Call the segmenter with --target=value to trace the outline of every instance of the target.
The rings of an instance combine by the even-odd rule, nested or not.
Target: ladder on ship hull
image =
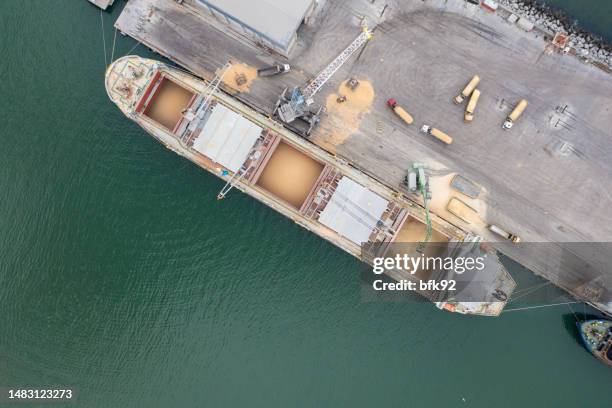
[[[233,174],[231,178],[227,181],[223,188],[220,191],[217,196],[217,200],[221,200],[225,198],[225,197],[246,174],[248,169],[245,169],[243,172],[242,169],[237,172]],[[222,170],[225,171],[227,170]]]

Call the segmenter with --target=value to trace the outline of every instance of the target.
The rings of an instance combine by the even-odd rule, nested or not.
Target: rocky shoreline
[[[568,34],[568,45],[576,50],[576,55],[583,58],[600,62],[607,65],[612,69],[612,45],[579,27],[576,22],[572,23],[568,17],[561,12],[550,8],[534,0],[498,0],[499,4],[516,15],[532,22],[537,27],[553,34],[561,32]]]

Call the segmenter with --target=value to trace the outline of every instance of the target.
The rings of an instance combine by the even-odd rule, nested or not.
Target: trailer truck
[[[425,133],[434,137],[446,144],[449,145],[454,141],[451,137],[440,130],[436,128],[434,128],[428,125],[424,125],[421,129],[421,132]]]
[[[510,241],[514,243],[518,243],[521,242],[521,238],[518,236],[514,234],[510,233],[498,226],[493,224],[492,224],[488,226],[488,229],[499,236]]]
[[[413,119],[412,117],[407,111],[397,104],[397,102],[394,98],[390,98],[387,102],[388,106],[390,106],[395,113],[406,123],[409,125],[413,123]]]
[[[526,99],[522,99],[514,108],[508,116],[504,122],[502,126],[503,129],[510,129],[516,121],[522,114],[528,105],[528,101]]]
[[[471,96],[466,108],[464,116],[464,122],[469,123],[473,121],[474,115],[474,111],[478,102],[480,96],[480,92],[478,89],[474,89]]]
[[[455,104],[459,104],[463,102],[465,98],[469,97],[480,82],[480,78],[478,75],[474,75],[467,85],[465,87],[461,92],[461,93],[454,98],[453,101]]]
[[[259,69],[258,70],[258,76],[264,76],[262,77],[273,76],[279,74],[285,73],[290,71],[290,65],[288,64],[284,64],[276,63],[271,66],[266,67]]]

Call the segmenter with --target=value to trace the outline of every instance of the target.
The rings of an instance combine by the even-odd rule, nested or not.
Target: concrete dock
[[[612,76],[565,54],[547,53],[545,39],[523,31],[494,14],[460,0],[385,2],[381,0],[326,1],[311,25],[300,30],[298,44],[290,60],[292,71],[279,77],[255,79],[248,90],[235,94],[238,99],[261,112],[269,114],[283,88],[304,85],[358,35],[360,18],[365,15],[375,35],[360,55],[343,66],[314,99],[328,111],[310,140],[391,187],[398,189],[410,162],[427,162],[441,182],[433,185],[433,211],[450,222],[494,242],[499,239],[486,229],[487,224],[497,224],[521,236],[525,244],[514,246],[503,243],[495,244],[502,252],[580,298],[595,303],[612,299],[612,273],[608,267],[612,237],[611,181],[612,177]],[[170,0],[130,0],[116,23],[118,29],[207,80],[230,59],[256,68],[274,61],[265,51],[240,43],[185,6]],[[482,223],[468,225],[446,211],[445,206],[452,194],[443,182],[454,172],[465,176],[484,188],[476,204]],[[473,74],[480,74],[482,95],[472,124],[463,123],[463,106],[455,106],[451,101]],[[531,103],[513,129],[505,131],[500,128],[505,117],[520,98],[526,98]],[[422,124],[434,125],[452,136],[455,142],[448,147],[417,131]],[[415,124],[407,127],[384,103],[393,96],[415,119]],[[352,75],[362,81],[353,96],[340,84]],[[336,104],[337,95],[346,94],[346,104]],[[611,314],[611,303],[597,306]]]

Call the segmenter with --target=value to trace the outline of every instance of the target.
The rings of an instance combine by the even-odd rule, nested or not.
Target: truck
[[[444,143],[448,145],[452,144],[453,140],[451,137],[440,130],[436,128],[432,127],[428,125],[423,125],[421,129],[421,132],[432,136],[436,138]]]
[[[413,119],[412,117],[407,111],[397,104],[397,101],[393,98],[391,98],[387,100],[387,104],[403,121],[409,125],[413,124]]]
[[[508,116],[504,122],[502,126],[503,129],[511,129],[514,123],[522,114],[528,105],[528,101],[525,99],[521,99]]]
[[[276,63],[271,66],[262,68],[257,70],[258,76],[264,77],[269,76],[273,76],[279,74],[285,73],[290,71],[290,65],[288,64],[284,64]]]
[[[474,115],[474,111],[478,102],[480,96],[480,92],[478,89],[474,89],[472,93],[469,101],[466,108],[464,116],[464,122],[469,123],[473,121]]]
[[[518,236],[514,234],[510,233],[499,227],[496,225],[492,224],[488,226],[488,229],[497,235],[502,237],[505,239],[509,240],[514,243],[518,243],[521,242],[521,238]]]
[[[454,98],[453,101],[457,105],[463,102],[465,98],[469,97],[480,82],[480,78],[478,75],[474,75],[467,85],[465,87],[461,92],[461,93]]]

